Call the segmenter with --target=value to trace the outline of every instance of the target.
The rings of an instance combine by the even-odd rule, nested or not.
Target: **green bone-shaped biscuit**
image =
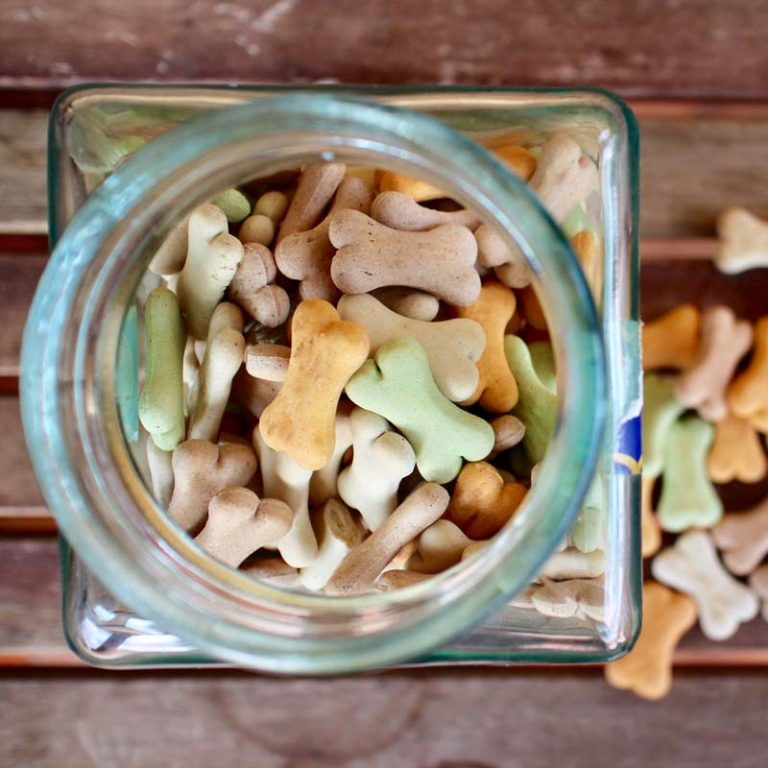
[[[462,466],[462,457],[469,461],[480,461],[493,450],[495,439],[493,430],[488,422],[463,410],[445,397],[434,382],[426,354],[422,346],[412,338],[398,337],[382,345],[373,360],[368,360],[352,377],[346,387],[346,394],[356,405],[380,415],[396,426],[410,442],[415,452],[419,473],[428,481],[444,483],[454,480]]]
[[[588,491],[581,510],[571,530],[571,538],[574,546],[582,552],[589,553],[601,547],[603,543],[603,532],[605,508],[605,496],[600,475],[596,474]]]
[[[647,477],[658,477],[664,469],[665,449],[671,428],[679,418],[685,409],[676,396],[674,386],[670,379],[654,374],[649,374],[644,377],[644,397],[642,431],[643,459],[643,474]]]
[[[222,192],[212,200],[213,204],[219,207],[224,213],[229,223],[236,223],[242,221],[250,215],[251,211],[251,205],[247,197],[241,192],[235,188],[231,188]]]
[[[556,371],[554,359],[554,355],[551,344],[545,341],[529,343],[528,347],[534,369],[542,384],[548,388],[551,392],[556,393]]]
[[[535,464],[542,460],[549,444],[555,433],[558,411],[558,397],[540,379],[534,367],[530,352],[525,342],[515,335],[507,335],[505,339],[505,350],[508,363],[517,381],[519,392],[519,400],[512,412],[525,424],[526,429],[522,444],[530,461]]]
[[[665,447],[665,464],[662,491],[657,510],[657,518],[662,529],[671,532],[680,532],[692,526],[710,527],[717,523],[723,514],[723,505],[707,474],[707,456],[714,437],[714,426],[696,417],[680,419],[670,428]]]
[[[173,292],[165,288],[157,288],[149,294],[144,307],[144,320],[146,355],[145,379],[139,402],[139,416],[142,424],[157,447],[167,451],[173,450],[185,437],[184,403],[182,370],[186,333],[177,298]]]

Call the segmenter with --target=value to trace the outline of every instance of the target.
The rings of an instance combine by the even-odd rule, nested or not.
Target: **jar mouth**
[[[78,211],[56,247],[37,293],[25,335],[22,357],[22,409],[30,452],[45,496],[64,534],[105,587],[130,606],[215,655],[245,665],[282,672],[338,672],[391,663],[420,654],[455,637],[525,586],[564,536],[577,513],[597,461],[606,415],[606,379],[601,332],[594,303],[572,250],[559,229],[523,183],[481,147],[433,119],[420,114],[353,99],[294,92],[204,115],[149,144],[109,177]],[[520,247],[529,262],[550,323],[560,376],[561,410],[556,436],[541,467],[539,479],[517,515],[482,552],[453,570],[397,592],[336,598],[285,591],[259,582],[208,557],[157,505],[139,476],[122,433],[114,391],[118,343],[126,311],[153,251],[176,220],[221,189],[250,179],[307,163],[332,160],[385,167],[424,178],[475,210]]]

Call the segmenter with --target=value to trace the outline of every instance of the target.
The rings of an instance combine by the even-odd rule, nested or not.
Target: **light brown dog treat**
[[[529,181],[535,172],[537,165],[536,160],[526,148],[518,145],[504,145],[506,146],[495,147],[492,151],[504,164],[524,181]]]
[[[507,325],[515,313],[516,307],[515,294],[508,288],[495,281],[489,281],[483,285],[479,298],[473,304],[456,309],[459,317],[473,320],[481,326],[485,334],[486,344],[477,365],[479,373],[479,382],[474,394],[462,404],[472,404],[479,401],[483,408],[495,413],[504,413],[512,409],[518,402],[518,386],[514,375],[510,369],[505,350],[505,334]]]
[[[179,273],[182,269],[187,256],[189,216],[187,216],[173,227],[156,252],[149,265],[150,271],[166,278]]]
[[[311,564],[300,571],[299,580],[305,588],[315,591],[321,591],[351,549],[360,544],[363,539],[363,529],[353,518],[347,506],[338,499],[332,498],[325,502],[322,508],[313,514],[312,521],[319,545],[317,557]]]
[[[339,293],[331,278],[330,269],[336,251],[328,236],[331,219],[335,214],[348,209],[367,213],[370,208],[372,196],[369,187],[360,178],[344,178],[337,191],[334,202],[327,216],[313,228],[305,231],[297,231],[282,238],[275,251],[275,259],[280,272],[288,278],[299,281],[299,296],[303,299],[321,299],[334,302]]]
[[[407,232],[390,229],[357,211],[347,210],[334,215],[330,227],[330,240],[339,249],[331,264],[331,275],[336,286],[345,293],[365,293],[386,286],[405,286],[423,290],[455,305],[465,306],[477,300],[480,290],[480,279],[474,267],[477,248],[475,240],[468,228],[452,225],[440,226],[427,232]]]
[[[350,413],[352,409],[347,401],[341,401],[337,410],[335,420],[335,444],[333,454],[325,466],[313,472],[309,492],[310,503],[314,506],[320,506],[333,497],[341,495],[337,490],[339,474],[346,455],[350,451],[353,441]]]
[[[749,582],[751,588],[758,598],[762,600],[762,617],[768,623],[768,565],[764,565],[756,570],[750,577]]]
[[[283,382],[277,382],[254,378],[248,374],[243,366],[234,377],[230,394],[230,398],[233,402],[250,412],[255,418],[260,418],[265,408],[274,400],[281,388]]]
[[[188,249],[186,261],[178,279],[177,294],[190,334],[197,339],[206,339],[210,319],[216,306],[220,302],[236,271],[243,254],[243,247],[238,239],[228,234],[227,221],[223,212],[215,206],[207,204],[191,213],[188,228]]]
[[[440,301],[429,293],[398,287],[381,288],[373,293],[374,297],[391,310],[408,318],[428,322],[434,320],[440,311]]]
[[[538,575],[538,579],[548,579],[556,581],[575,579],[594,578],[605,574],[605,554],[603,550],[597,549],[587,553],[581,551],[574,547],[568,547],[552,555]]]
[[[522,484],[505,482],[496,468],[486,462],[474,462],[465,465],[458,476],[450,504],[445,517],[460,527],[469,538],[476,540],[487,539],[494,535],[511,519],[525,497],[527,490]]]
[[[519,291],[517,295],[521,305],[520,310],[528,325],[532,328],[544,331],[548,330],[548,324],[539,300],[538,296],[532,286],[529,285]]]
[[[443,572],[461,561],[463,552],[473,542],[458,526],[446,519],[441,519],[429,526],[420,536],[418,540],[417,551],[408,563],[408,568],[414,571],[432,574]]]
[[[254,578],[264,582],[270,586],[289,589],[299,586],[297,569],[290,566],[280,557],[270,557],[268,558],[259,558],[245,564],[240,568],[243,572]]]
[[[474,231],[478,250],[478,260],[480,265],[487,268],[494,268],[496,277],[507,287],[516,289],[523,288],[531,283],[531,272],[528,264],[520,249],[516,247],[512,248],[502,239],[497,230],[486,224],[482,224]]]
[[[256,343],[247,345],[245,352],[245,363],[248,374],[256,378],[277,382],[282,382],[286,378],[291,350],[288,346],[273,344]]]
[[[525,432],[525,424],[515,416],[509,414],[505,414],[494,419],[491,423],[496,439],[494,450],[497,453],[504,451],[520,443],[524,436]]]
[[[660,549],[662,541],[661,530],[652,505],[654,487],[657,477],[643,476],[641,486],[641,550],[643,558],[651,557]]]
[[[375,585],[377,590],[384,592],[393,591],[417,584],[430,578],[431,574],[399,569],[391,569],[383,572],[378,578]]]
[[[686,596],[676,593],[657,583],[647,581],[643,590],[643,624],[637,643],[627,656],[606,665],[605,676],[608,683],[615,688],[630,690],[640,697],[651,700],[661,699],[670,692],[672,677],[672,660],[675,649],[680,640],[696,623],[697,612],[694,602]]]
[[[227,488],[216,495],[209,502],[207,523],[195,541],[212,556],[231,567],[237,567],[249,556],[261,548],[272,544],[283,536],[291,527],[293,512],[284,502],[272,499],[260,499],[254,492],[242,487]]]
[[[272,222],[276,227],[285,215],[288,208],[288,199],[286,195],[279,191],[274,190],[265,193],[259,197],[254,206],[254,213],[263,215],[268,217]]]
[[[369,349],[368,335],[355,323],[340,320],[337,310],[329,303],[318,300],[305,300],[299,304],[294,314],[292,324],[292,347],[287,377],[275,399],[263,412],[259,425],[259,429],[266,443],[275,450],[287,452],[300,466],[310,470],[319,469],[326,465],[333,453],[335,441],[335,418],[338,401],[345,386],[354,372],[366,361]]]
[[[536,610],[543,615],[560,618],[568,618],[572,617],[592,619],[597,622],[605,622],[605,605],[606,599],[603,578],[593,579],[576,579],[558,582],[545,579],[542,586],[535,587],[531,595],[532,602]]]
[[[395,191],[406,195],[417,202],[422,202],[444,198],[447,196],[442,191],[427,182],[407,176],[407,175],[389,171],[382,173],[379,179],[379,188],[381,192]]]
[[[715,264],[722,273],[733,274],[755,268],[768,266],[768,223],[742,208],[730,208],[720,214],[717,221],[719,241]]]
[[[270,245],[274,239],[275,233],[275,225],[269,217],[263,214],[257,213],[250,216],[243,221],[238,232],[238,239],[245,245],[249,244],[260,245],[266,247]]]
[[[187,531],[197,528],[204,520],[210,501],[214,495],[227,488],[247,485],[257,469],[256,457],[251,447],[238,444],[226,444],[219,446],[205,440],[187,440],[174,449],[172,461],[174,476],[174,488],[168,511],[173,520]]]
[[[729,570],[735,575],[744,576],[749,574],[757,568],[768,553],[768,498],[748,511],[726,514],[713,530],[712,535],[715,543],[722,553],[722,559]]]
[[[670,368],[680,370],[687,370],[696,363],[699,349],[700,337],[701,315],[697,307],[690,304],[684,304],[676,307],[655,320],[643,324],[642,333],[643,368],[649,370]]]
[[[737,320],[732,310],[723,306],[708,308],[703,314],[701,321],[701,340],[695,363],[675,380],[675,392],[680,402],[690,408],[696,408],[705,420],[718,421],[727,415],[726,388],[739,362],[751,346],[753,334],[751,325],[748,321]]]
[[[435,483],[425,483],[410,494],[384,522],[381,526],[356,547],[349,552],[326,586],[326,593],[334,595],[356,594],[370,589],[379,575],[405,544],[414,539],[424,530],[441,517],[449,502],[449,494],[443,487]]]
[[[571,246],[577,256],[586,280],[594,295],[599,296],[601,274],[600,270],[601,256],[600,244],[596,235],[591,230],[584,230],[575,234],[570,240]]]
[[[407,195],[397,191],[389,191],[380,193],[375,199],[371,207],[371,217],[380,223],[393,229],[408,231],[426,231],[441,225],[451,224],[464,226],[472,230],[476,229],[481,223],[480,217],[473,211],[466,209],[461,209],[454,211],[441,211],[423,206]]]
[[[708,455],[707,468],[710,479],[716,483],[726,483],[736,480],[747,483],[759,482],[765,477],[768,467],[765,454],[758,435],[749,422],[729,413],[725,418],[717,422],[714,442]]]
[[[284,238],[294,233],[308,230],[315,226],[344,178],[346,167],[339,163],[327,163],[308,166],[301,173],[296,190],[286,212],[278,232],[278,243]]]
[[[753,355],[747,368],[741,373],[737,375],[728,388],[727,395],[728,404],[732,412],[736,415],[751,421],[756,420],[758,424],[763,422],[768,411],[768,316],[764,316],[757,321],[755,328],[755,345]]]
[[[154,497],[161,508],[168,508],[173,491],[174,481],[172,462],[172,451],[166,451],[157,447],[152,439],[147,439],[146,444],[146,453],[152,491]]]

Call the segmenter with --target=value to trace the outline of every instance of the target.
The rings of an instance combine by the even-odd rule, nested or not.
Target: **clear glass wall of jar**
[[[143,87],[83,87],[65,93],[52,112],[50,145],[51,239],[57,246],[38,291],[26,333],[22,361],[22,404],[28,442],[41,487],[62,531],[66,631],[79,655],[99,665],[128,666],[229,662],[274,672],[319,674],[350,671],[408,661],[585,661],[615,657],[631,644],[639,622],[638,450],[634,445],[640,408],[636,238],[637,134],[633,118],[621,101],[601,92],[427,89],[316,89],[309,93],[287,89],[153,88]],[[139,476],[122,429],[116,401],[119,349],[139,280],[154,249],[177,219],[222,188],[290,167],[330,159],[388,167],[430,180],[507,232],[528,256],[554,339],[562,404],[558,432],[524,509],[482,555],[435,579],[396,593],[337,599],[287,592],[265,586],[208,558],[156,505]],[[476,143],[503,132],[531,144],[560,130],[570,130],[599,165],[602,190],[589,209],[573,214],[600,230],[604,245],[600,276],[592,296],[565,237],[525,186]],[[605,608],[603,621],[544,618],[514,601],[566,534],[597,471],[605,510]]]

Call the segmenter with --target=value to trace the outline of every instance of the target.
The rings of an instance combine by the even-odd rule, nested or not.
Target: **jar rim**
[[[423,114],[343,96],[294,92],[203,115],[150,143],[110,176],[81,207],[59,241],[39,287],[27,325],[22,354],[21,393],[25,430],[37,476],[64,535],[107,588],[123,601],[211,653],[241,664],[286,672],[335,672],[391,663],[423,653],[462,632],[527,583],[566,532],[578,510],[596,462],[605,422],[605,368],[600,327],[593,301],[575,257],[559,229],[525,185],[481,147],[445,125]],[[245,627],[236,614],[254,606],[241,595],[223,595],[221,584],[244,588],[232,571],[204,555],[195,556],[196,545],[181,533],[186,558],[160,539],[143,559],[136,548],[142,523],[124,504],[115,510],[115,480],[125,481],[124,466],[116,475],[103,452],[105,432],[118,447],[116,409],[104,388],[115,360],[119,313],[108,303],[116,297],[108,279],[126,269],[138,245],[164,234],[177,214],[182,185],[194,182],[202,199],[231,182],[232,148],[260,146],[262,152],[273,153],[291,130],[310,136],[317,145],[331,143],[337,152],[382,150],[392,163],[417,169],[461,200],[468,200],[522,248],[540,282],[556,321],[558,357],[567,371],[561,423],[537,483],[518,519],[498,535],[482,555],[459,569],[398,593],[351,598],[291,597],[298,616],[314,606],[343,616],[354,629],[348,638],[302,636],[296,621],[277,638],[262,621]],[[173,527],[154,502],[143,519]],[[277,590],[260,587],[251,589],[251,598],[268,604]],[[268,619],[275,621],[288,593],[282,593]],[[148,493],[143,484],[129,493],[131,503]],[[203,604],[217,607],[216,622],[198,607]],[[225,183],[220,167],[228,150],[229,177]],[[387,628],[377,633],[370,630],[373,615]],[[216,581],[215,586],[200,579],[202,573]],[[469,177],[459,172],[472,167]]]

